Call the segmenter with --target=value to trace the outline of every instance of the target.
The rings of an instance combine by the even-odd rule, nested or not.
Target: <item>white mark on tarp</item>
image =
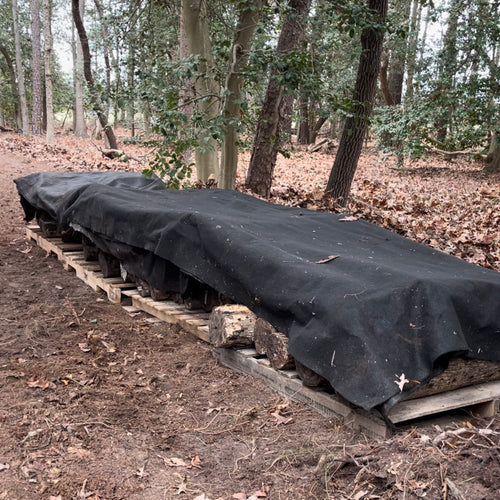
[[[334,361],[336,353],[336,350],[334,350],[332,354],[331,360],[330,364],[332,368],[334,365]]]

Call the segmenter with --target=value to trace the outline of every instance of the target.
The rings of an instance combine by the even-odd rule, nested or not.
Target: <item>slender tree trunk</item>
[[[185,78],[179,92],[180,108],[186,117],[188,122],[191,121],[193,110],[193,102],[192,100],[196,94],[194,82],[192,79]],[[184,15],[179,15],[179,57],[181,61],[185,60],[189,55],[189,50],[186,33],[184,19]],[[188,148],[184,153],[184,161],[187,165],[192,163],[193,152],[191,148]],[[182,130],[178,130],[178,137],[181,138],[182,134]]]
[[[42,111],[43,107],[42,98],[41,56],[40,11],[40,7],[39,0],[31,0],[31,27],[32,49],[32,133],[36,135],[42,134]]]
[[[388,79],[388,67],[389,63],[387,51],[383,50],[381,56],[381,61],[379,73],[380,84],[382,93],[384,97],[385,102],[387,106],[392,106],[395,104],[392,95],[390,91]]]
[[[72,9],[73,19],[80,39],[83,55],[84,76],[93,102],[94,110],[105,133],[111,149],[117,149],[117,141],[112,128],[108,123],[106,114],[104,111],[100,96],[95,86],[91,69],[91,58],[87,35],[85,29],[82,18],[80,14],[79,5],[80,0],[72,0]]]
[[[336,200],[342,205],[346,204],[358,162],[362,147],[368,128],[368,122],[376,89],[377,77],[379,72],[381,55],[383,47],[384,30],[369,26],[363,29],[361,36],[361,44],[362,48],[355,85],[354,98],[356,103],[353,115],[347,118],[337,153],[327,185],[325,194]],[[369,0],[368,5],[379,25],[385,23],[388,4],[387,0]]]
[[[226,78],[225,99],[222,112],[226,122],[222,151],[219,187],[226,189],[234,189],[238,162],[238,135],[237,126],[240,118],[241,106],[241,89],[242,79],[240,71],[247,59],[247,55],[251,47],[254,32],[260,17],[262,6],[262,0],[246,0],[239,5],[240,13],[233,44],[230,69]]]
[[[182,13],[189,53],[193,55],[200,55],[202,62],[199,68],[203,74],[213,65],[213,59],[207,19],[207,10],[206,0],[182,0]],[[200,146],[195,149],[195,164],[198,178],[205,183],[212,174],[219,179],[217,142],[213,137],[205,135],[199,135]],[[209,121],[216,118],[218,114],[218,102],[219,90],[217,82],[208,76],[204,78],[198,78],[195,83],[196,97],[203,97],[198,103],[200,113]]]
[[[17,78],[21,112],[21,121],[22,131],[25,136],[30,136],[30,128],[26,95],[24,73],[22,62],[22,55],[18,15],[18,7],[17,0],[12,0],[13,24],[15,43],[16,65]]]
[[[322,127],[327,120],[327,116],[320,116],[316,121],[311,131],[310,143],[313,144],[316,142],[317,136],[319,133]]]
[[[280,142],[280,122],[282,118],[283,85],[277,80],[277,71],[273,70],[270,78],[262,108],[259,118],[249,167],[246,180],[246,186],[257,194],[269,198],[272,182],[272,178],[276,161],[277,153]],[[304,37],[305,23],[311,4],[311,0],[288,0],[289,11],[284,20],[277,47],[277,51],[279,55],[287,54],[301,46]]]
[[[78,37],[75,37],[75,27],[73,21],[72,26],[73,77],[74,97],[73,124],[73,129],[75,137],[88,137],[84,108],[83,65],[83,54],[80,41]],[[80,15],[83,19],[84,5],[84,0],[80,0],[79,9],[80,7]]]
[[[405,101],[412,101],[414,91],[413,86],[413,80],[416,69],[417,46],[422,8],[422,4],[417,0],[413,0],[410,22],[410,33],[408,43],[407,74],[405,98]]]
[[[452,0],[449,9],[449,16],[447,26],[443,41],[443,48],[440,54],[440,65],[439,69],[440,77],[440,88],[438,91],[439,95],[443,97],[451,91],[455,85],[458,51],[457,47],[458,23],[463,0]],[[442,144],[446,139],[447,133],[447,129],[451,126],[452,112],[451,104],[449,104],[445,113],[441,113],[440,117],[435,121],[436,134],[437,138]]]
[[[310,144],[310,128],[309,105],[309,101],[307,97],[302,94],[299,99],[299,116],[300,118],[297,136],[297,143],[303,145]]]
[[[102,6],[99,0],[94,0],[95,7],[98,14],[100,24],[102,40],[103,44],[103,54],[105,66],[106,78],[106,86],[105,91],[106,95],[110,95],[111,91],[111,67],[110,58],[114,60],[113,52],[110,48],[109,33]],[[106,109],[106,114],[108,115],[110,109]],[[115,62],[112,63],[116,66]]]
[[[4,45],[0,44],[0,52],[4,57],[6,64],[9,77],[12,95],[15,99],[14,106],[14,111],[17,128],[21,128],[21,117],[19,99],[19,91],[17,86],[15,69],[13,61],[7,49]],[[6,116],[2,115],[3,125],[5,125],[5,117]]]
[[[128,120],[128,124],[130,128],[130,136],[135,137],[135,70],[135,49],[133,40],[129,39],[129,48],[128,71],[128,80],[127,84],[128,88],[128,104],[127,108]]]
[[[51,24],[51,0],[43,0],[44,35],[45,50],[44,53],[45,80],[46,112],[46,140],[47,144],[54,144],[54,124],[53,101],[52,68],[52,54],[53,48]]]

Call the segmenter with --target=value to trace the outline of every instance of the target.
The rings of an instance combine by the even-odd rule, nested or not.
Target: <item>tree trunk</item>
[[[384,31],[380,27],[368,26],[363,29],[361,36],[361,43],[362,49],[357,74],[354,94],[355,106],[353,115],[348,117],[345,124],[338,150],[327,185],[325,194],[338,201],[342,206],[346,205],[352,183],[365,137],[368,129],[368,122],[376,89],[377,77],[379,72],[381,55],[383,46]],[[388,0],[368,0],[369,7],[373,12],[378,25],[384,24],[387,12]]]
[[[298,131],[297,136],[297,144],[307,145],[311,143],[310,132],[309,101],[307,97],[301,94],[299,101],[299,116],[300,118]]]
[[[85,29],[82,18],[80,14],[79,6],[80,0],[72,0],[72,10],[73,18],[79,37],[81,44],[83,56],[83,60],[84,74],[96,114],[109,142],[109,147],[112,149],[118,149],[117,145],[117,141],[112,128],[107,121],[107,117],[103,109],[100,96],[94,84],[91,68],[91,58],[87,35]]]
[[[106,95],[111,95],[111,68],[110,57],[113,62],[113,66],[116,67],[117,65],[114,57],[113,52],[110,47],[109,34],[108,28],[105,20],[102,6],[99,0],[94,0],[95,7],[98,14],[101,30],[102,41],[103,45],[103,56],[105,65],[106,79],[106,84],[105,91]],[[107,106],[106,113],[108,116],[109,112],[109,106]]]
[[[246,0],[239,5],[239,18],[233,42],[230,69],[226,78],[225,99],[222,111],[225,121],[225,131],[222,150],[219,187],[226,189],[234,189],[238,162],[238,135],[237,126],[240,119],[241,105],[241,86],[242,82],[241,69],[245,63],[251,47],[254,32],[260,17],[262,6],[262,0],[252,1]]]
[[[213,59],[209,34],[209,29],[206,16],[206,0],[182,0],[182,13],[189,52],[192,55],[199,55],[201,60],[200,71],[206,74],[208,69],[213,65]],[[219,179],[217,141],[209,135],[199,135],[200,145],[195,150],[195,163],[198,179],[206,183],[212,174]],[[207,78],[197,78],[195,83],[196,97],[205,97],[198,102],[200,113],[208,120],[216,119],[218,112],[218,103],[219,89],[216,81],[207,74]]]
[[[43,107],[42,98],[41,57],[42,59],[41,50],[40,15],[40,7],[39,0],[31,0],[31,24],[32,58],[32,133],[36,135],[42,134],[42,111]]]
[[[276,161],[277,153],[280,143],[280,123],[282,116],[283,87],[277,79],[278,74],[275,68],[271,74],[262,108],[258,121],[256,134],[246,180],[246,187],[250,189],[257,194],[269,198],[272,182],[272,178]],[[284,20],[277,46],[277,55],[285,55],[300,47],[304,38],[305,22],[312,0],[288,0],[289,11]]]
[[[422,4],[417,0],[413,0],[410,22],[410,31],[408,43],[407,72],[406,88],[405,97],[405,101],[411,101],[413,97],[413,79],[415,74],[416,66],[417,49],[418,35],[420,27],[421,14],[422,10]]]
[[[483,170],[486,173],[491,174],[495,174],[500,173],[500,140],[497,132],[493,132],[489,149],[489,152],[487,157],[487,161],[486,165]]]
[[[83,74],[83,55],[80,40],[75,37],[75,27],[73,21],[72,26],[72,45],[73,67],[74,108],[73,109],[73,132],[76,137],[88,137],[86,122],[85,118],[84,103]],[[83,19],[84,5],[84,0],[80,0],[80,15]]]
[[[437,93],[438,97],[444,96],[450,92],[453,88],[456,75],[458,51],[457,47],[458,23],[463,0],[452,0],[449,9],[449,17],[446,32],[443,39],[443,48],[440,54],[440,64],[439,71],[440,87]],[[436,137],[441,143],[446,140],[447,130],[451,123],[452,111],[451,104],[447,104],[446,109],[442,111],[439,118],[435,121]]]
[[[382,93],[384,97],[385,102],[387,106],[391,106],[395,104],[391,93],[389,88],[388,77],[388,62],[389,64],[387,52],[383,49],[381,56],[381,61],[379,73],[380,84]]]
[[[43,0],[44,37],[45,48],[44,55],[45,79],[46,112],[46,140],[47,144],[54,144],[54,124],[53,101],[52,68],[52,53],[53,49],[51,23],[51,12],[52,8],[51,4],[51,0]]]
[[[30,136],[30,127],[29,123],[28,110],[25,87],[24,71],[22,61],[22,54],[18,16],[18,9],[17,0],[12,0],[13,24],[15,43],[16,65],[17,78],[21,112],[21,121],[22,131],[25,136]]]
[[[15,69],[13,61],[7,49],[4,45],[0,44],[0,52],[4,57],[6,64],[9,77],[12,95],[15,99],[14,106],[15,122],[16,120],[17,129],[21,128],[22,121],[21,120],[21,116],[19,98],[19,91],[17,86]],[[5,126],[5,117],[2,113],[2,126]]]
[[[129,51],[127,83],[128,89],[127,121],[130,128],[130,136],[135,138],[135,51],[134,42],[130,36],[129,41]]]

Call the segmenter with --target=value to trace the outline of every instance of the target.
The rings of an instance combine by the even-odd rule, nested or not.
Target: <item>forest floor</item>
[[[467,414],[453,423],[429,423],[423,427],[402,429],[386,441],[373,440],[344,426],[341,420],[323,417],[304,405],[281,398],[261,381],[219,366],[207,345],[174,326],[150,322],[144,313],[127,314],[120,306],[111,304],[62,267],[57,260],[26,240],[22,212],[12,179],[37,171],[76,171],[98,169],[142,169],[135,159],[125,163],[106,159],[90,141],[59,135],[57,145],[48,147],[42,141],[5,133],[0,135],[0,207],[4,214],[0,234],[0,500],[133,499],[359,499],[495,499],[500,481],[500,417],[489,419],[470,418]],[[351,213],[468,260],[499,270],[500,178],[482,175],[481,165],[461,159],[449,163],[438,158],[397,169],[394,162],[368,147],[363,153],[348,209]],[[273,200],[321,210],[325,205],[321,196],[334,155],[296,151],[290,159],[278,161]],[[138,146],[123,146],[136,159],[146,152]],[[250,156],[243,154],[241,180]]]

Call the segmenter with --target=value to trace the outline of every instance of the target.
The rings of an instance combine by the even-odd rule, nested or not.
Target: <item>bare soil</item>
[[[68,169],[67,165],[35,159],[21,151],[11,152],[12,136],[0,135],[0,206],[4,221],[0,229],[0,499],[211,499],[364,499],[465,498],[469,500],[498,498],[500,419],[478,419],[399,430],[389,441],[377,441],[350,430],[340,419],[325,418],[305,406],[280,397],[261,381],[219,366],[207,345],[174,326],[151,322],[145,313],[131,314],[97,294],[59,264],[57,260],[25,240],[21,206],[12,179],[35,171]]]

